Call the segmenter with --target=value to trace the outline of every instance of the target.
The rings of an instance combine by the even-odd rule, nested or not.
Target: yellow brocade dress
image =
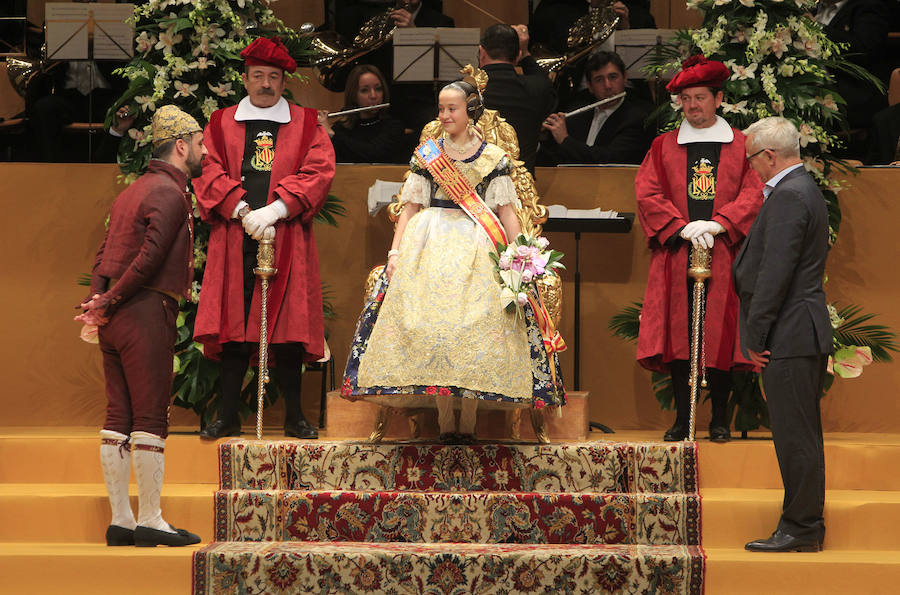
[[[397,267],[389,286],[383,275],[369,296],[354,337],[341,394],[352,399],[363,398],[396,407],[417,407],[429,404],[437,394],[479,399],[484,406],[504,407],[558,405],[564,400],[560,376],[551,374],[550,365],[558,369],[557,358],[548,356],[530,308],[526,307],[525,315],[506,312],[501,305],[500,286],[490,253],[495,250],[484,231],[445,195],[427,173],[413,161],[411,173],[401,191],[400,202],[415,202],[423,206],[408,222],[400,242]],[[499,147],[485,142],[473,157],[453,164],[465,175],[488,207],[495,210],[502,205],[519,203],[509,174],[513,163]]]

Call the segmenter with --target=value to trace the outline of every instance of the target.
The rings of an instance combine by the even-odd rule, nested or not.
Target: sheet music
[[[435,40],[439,42],[441,48],[437,56],[438,62],[437,79],[449,81],[459,79],[460,69],[467,64],[477,64],[480,30],[475,28],[398,28],[393,35],[394,61],[393,65],[394,79],[398,82],[430,82],[435,80],[434,62],[435,58]]]
[[[547,207],[548,217],[556,219],[614,219],[619,218],[618,212],[614,210],[603,210],[601,206],[593,209],[569,209],[563,205],[550,205]]]
[[[134,4],[50,2],[45,5],[47,30],[46,38],[48,58],[58,60],[82,60],[90,58],[97,60],[129,60],[133,54],[134,48],[132,27],[124,22],[133,14]],[[93,40],[93,56],[88,48]],[[93,30],[92,41],[89,35]]]
[[[615,38],[615,51],[619,54],[626,66],[626,74],[628,78],[637,79],[645,79],[646,75],[641,69],[649,63],[649,58],[657,43],[667,44],[671,43],[677,31],[673,29],[633,29],[616,31]],[[665,76],[672,76],[675,71],[666,74]]]

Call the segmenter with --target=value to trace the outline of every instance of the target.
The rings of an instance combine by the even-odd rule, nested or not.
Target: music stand
[[[477,63],[480,32],[478,28],[425,28],[411,27],[396,29],[393,35],[393,69],[395,82],[437,82],[456,80],[460,76],[459,72],[465,65]]]
[[[134,4],[50,2],[46,4],[46,60],[87,60],[91,89],[88,95],[88,161],[92,163],[93,119],[94,60],[130,60],[133,55],[133,28],[124,21],[134,14]]]

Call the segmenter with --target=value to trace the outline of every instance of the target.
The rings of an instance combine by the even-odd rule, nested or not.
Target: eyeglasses
[[[752,154],[746,156],[747,161],[751,160],[756,156],[765,151],[774,151],[774,149],[770,148],[763,148]]]

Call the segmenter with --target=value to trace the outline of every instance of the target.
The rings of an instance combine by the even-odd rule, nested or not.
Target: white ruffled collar
[[[260,120],[271,121],[284,124],[290,122],[290,109],[286,100],[282,96],[275,105],[267,108],[258,107],[253,105],[248,97],[244,97],[239,103],[234,116],[236,121]]]
[[[677,137],[677,144],[685,144],[701,142],[710,142],[729,143],[734,140],[734,133],[731,127],[723,117],[717,115],[715,124],[706,128],[696,128],[689,124],[687,120],[682,121]]]

